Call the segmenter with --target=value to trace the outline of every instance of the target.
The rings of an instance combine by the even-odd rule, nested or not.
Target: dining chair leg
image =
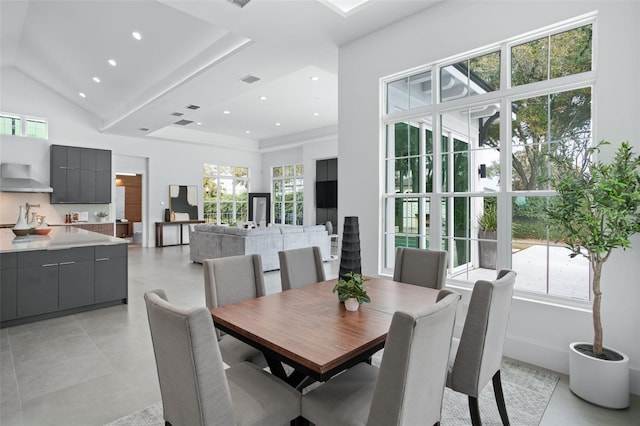
[[[503,392],[501,380],[500,370],[498,370],[492,378],[495,397],[498,408],[502,422],[503,426],[509,426],[510,424],[506,408]]]
[[[300,391],[314,383],[316,383],[316,380],[310,377],[307,377],[296,386],[294,387]]]
[[[468,396],[470,414],[471,418],[472,425],[475,426],[480,426],[482,425],[480,417],[478,398],[472,397],[473,396]]]

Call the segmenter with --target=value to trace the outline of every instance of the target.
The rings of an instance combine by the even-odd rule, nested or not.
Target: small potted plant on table
[[[364,287],[364,282],[368,280],[360,274],[351,272],[346,273],[347,280],[340,278],[334,287],[333,292],[338,292],[339,301],[345,303],[345,308],[349,311],[354,311],[358,310],[360,304],[370,302],[370,299]]]

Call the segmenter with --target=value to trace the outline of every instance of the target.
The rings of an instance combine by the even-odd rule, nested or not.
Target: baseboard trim
[[[547,346],[512,337],[505,337],[504,355],[510,358],[560,373],[567,375],[569,374],[569,351],[568,344],[566,350],[560,350],[554,347]],[[636,368],[630,368],[630,392],[636,395],[640,395],[640,370]]]

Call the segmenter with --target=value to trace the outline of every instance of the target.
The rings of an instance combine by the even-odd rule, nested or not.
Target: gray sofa
[[[331,256],[330,245],[330,238],[324,225],[296,226],[290,226],[286,225],[249,229],[209,224],[199,224],[191,227],[190,234],[190,259],[194,262],[201,263],[205,259],[251,254],[260,254],[264,271],[275,270],[279,269],[278,251],[315,246],[320,247],[323,261],[329,260]]]

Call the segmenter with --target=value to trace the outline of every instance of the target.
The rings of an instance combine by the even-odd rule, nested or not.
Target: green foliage
[[[572,257],[582,255],[589,259],[591,263],[604,262],[613,248],[630,248],[630,236],[640,231],[640,157],[634,155],[628,142],[622,142],[612,162],[607,164],[600,162],[595,162],[585,169],[576,168],[572,160],[565,157],[553,157],[558,170],[557,176],[551,179],[558,195],[554,197],[547,211],[551,227],[560,230],[565,236],[565,240],[572,252]],[[601,145],[610,143],[603,141],[589,150],[590,152],[599,151]]]
[[[512,105],[513,120],[511,138],[514,144],[512,158],[513,190],[531,190],[548,189],[544,185],[548,180],[549,161],[547,156],[556,154],[562,150],[569,149],[585,151],[590,140],[591,128],[591,89],[587,87],[514,101]],[[512,68],[511,81],[513,87],[569,75],[573,75],[591,70],[592,56],[592,28],[590,24],[568,31],[528,42],[512,48]],[[480,132],[480,144],[498,148],[500,139],[497,125]],[[490,125],[498,116],[490,118],[485,125]],[[573,160],[584,159],[584,156],[575,156]]]
[[[345,275],[350,279],[346,280],[340,278],[334,287],[333,292],[338,292],[339,301],[343,302],[350,298],[355,298],[359,304],[371,302],[364,287],[364,282],[368,280],[357,273],[350,272]]]

